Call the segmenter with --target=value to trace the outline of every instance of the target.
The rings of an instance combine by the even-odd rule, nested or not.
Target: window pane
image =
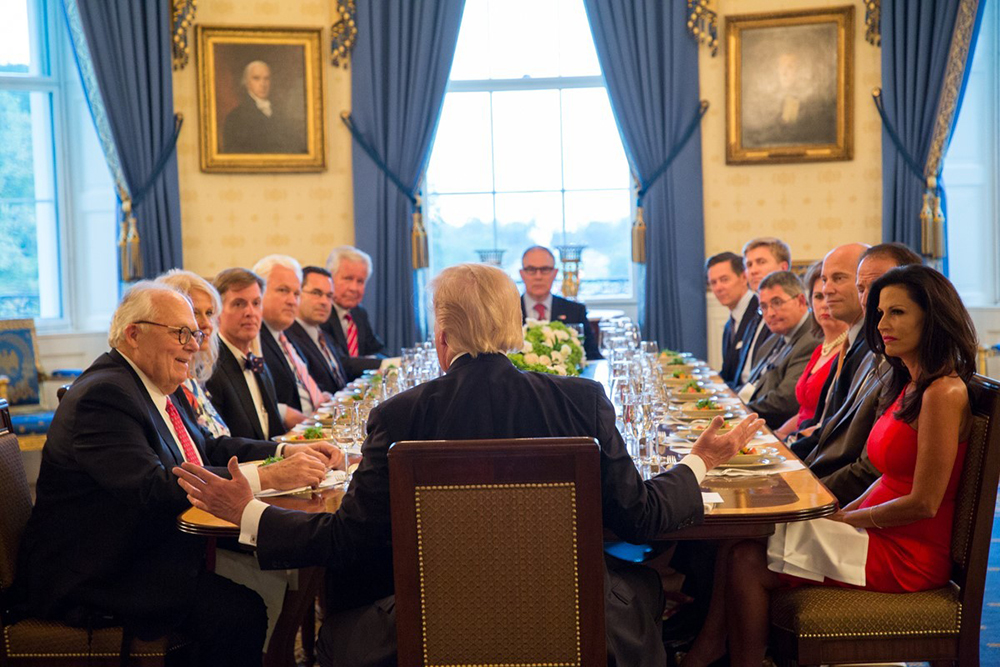
[[[26,0],[3,0],[0,4],[0,75],[9,73],[39,75],[48,73],[44,55],[44,23],[40,20],[44,13],[43,3]]]
[[[558,90],[493,92],[493,142],[495,154],[495,183],[497,191],[530,191],[560,189],[562,182],[560,151],[560,103]]]
[[[559,75],[564,76],[599,76],[601,72],[588,19],[581,0],[558,0],[558,13],[560,28],[559,33]]]
[[[493,190],[491,137],[490,132],[490,93],[450,93],[446,95],[431,157],[427,172],[427,192],[489,192]]]
[[[489,66],[489,16],[487,0],[466,0],[455,55],[450,74],[450,80],[463,80],[488,79],[490,75]]]
[[[531,245],[540,245],[551,246],[563,242],[562,225],[562,197],[560,192],[535,193],[496,194],[496,211],[498,247],[507,249],[503,265],[515,278],[520,267],[520,258],[524,250]]]
[[[428,197],[425,209],[429,228],[431,262],[434,273],[457,263],[478,261],[477,249],[491,249],[495,247],[493,216],[493,196],[489,194],[480,195],[436,195]]]
[[[629,168],[615,122],[606,90],[602,88],[583,88],[562,90],[562,118],[564,173],[565,189],[629,188]]]
[[[55,189],[50,95],[44,93],[0,90],[0,185],[0,239],[0,293],[0,317],[58,317],[61,312],[59,293],[59,248],[55,209]]]
[[[631,295],[631,233],[631,192],[627,189],[617,190],[582,192],[567,192],[565,196],[566,242],[587,245],[582,254],[580,300],[596,296]]]
[[[489,0],[489,41],[491,79],[520,79],[526,77],[553,77],[559,74],[559,51],[556,37],[559,33],[559,26],[556,0]]]

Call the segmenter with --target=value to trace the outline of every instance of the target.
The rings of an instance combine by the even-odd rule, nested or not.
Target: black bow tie
[[[261,374],[264,369],[264,360],[260,357],[252,353],[248,353],[244,362],[244,368],[250,370],[256,374]]]

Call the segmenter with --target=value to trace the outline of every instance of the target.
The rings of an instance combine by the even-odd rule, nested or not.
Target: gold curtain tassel
[[[411,248],[411,259],[413,269],[420,269],[429,267],[429,252],[427,235],[423,224],[421,208],[419,202],[415,207],[412,217]]]
[[[933,203],[933,215],[932,228],[933,250],[935,259],[944,257],[946,253],[945,246],[945,236],[944,232],[945,216],[941,203],[941,197],[935,194],[932,199]]]
[[[129,255],[129,259],[130,281],[140,280],[143,274],[143,264],[141,254],[140,240],[137,228],[137,222],[134,216],[130,215],[128,219],[128,231],[127,240]]]
[[[632,235],[632,262],[640,264],[646,264],[646,225],[644,221],[643,208],[638,206],[635,221],[631,229]]]
[[[932,195],[930,191],[925,191],[923,195],[923,202],[920,214],[921,232],[921,254],[925,256],[931,256],[933,252],[931,239],[933,220],[933,210],[931,204],[931,199]]]

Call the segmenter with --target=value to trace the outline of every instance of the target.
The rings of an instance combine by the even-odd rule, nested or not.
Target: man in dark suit
[[[391,534],[387,453],[390,444],[399,440],[466,439],[584,435],[596,437],[602,449],[601,478],[604,525],[624,539],[637,543],[671,530],[700,522],[703,511],[698,485],[706,470],[727,459],[763,422],[749,418],[729,435],[717,435],[720,418],[694,446],[692,454],[670,470],[644,482],[634,465],[615,426],[614,409],[601,387],[593,381],[517,371],[503,353],[521,340],[516,287],[501,269],[478,264],[462,264],[443,270],[432,285],[436,319],[435,344],[445,375],[387,400],[371,412],[361,463],[339,510],[334,514],[307,515],[257,504],[239,479],[224,480],[191,466],[176,470],[195,504],[242,525],[241,542],[255,545],[261,566],[279,568],[319,563],[327,566],[328,604],[337,605],[327,616],[319,639],[322,665],[395,665]],[[643,567],[631,566],[612,569],[612,582],[622,582],[632,595],[606,595],[608,649],[619,665],[661,667],[666,661],[659,630],[662,607],[660,580]]]
[[[742,371],[741,361],[745,361],[741,354],[748,332],[755,331],[759,320],[757,295],[749,289],[742,257],[732,252],[724,252],[712,256],[706,262],[706,276],[709,287],[718,301],[731,312],[723,330],[722,351],[723,361],[719,375],[732,389]]]
[[[268,255],[256,263],[253,269],[265,282],[262,306],[264,324],[261,329],[260,338],[265,363],[274,378],[279,411],[287,428],[291,428],[304,420],[331,397],[324,394],[310,374],[301,353],[285,333],[294,322],[299,310],[302,271],[298,261],[288,255]]]
[[[549,249],[542,246],[532,246],[523,253],[520,274],[525,286],[525,292],[521,299],[522,322],[529,317],[541,321],[558,321],[567,324],[583,324],[584,350],[587,359],[593,360],[602,359],[595,334],[587,316],[586,306],[581,303],[562,298],[551,293],[551,289],[558,270],[555,266],[555,257]]]
[[[759,413],[773,430],[778,428],[800,409],[795,394],[795,387],[820,339],[814,335],[808,323],[811,317],[803,286],[797,276],[789,271],[777,271],[765,277],[759,285],[760,309],[766,325],[772,334],[762,350],[764,357],[751,374],[750,380],[739,391],[740,398],[745,401],[749,409]]]
[[[861,360],[852,377],[842,373],[842,380],[849,380],[846,397],[840,408],[828,416],[812,434],[793,443],[790,447],[844,505],[861,495],[880,474],[868,460],[866,446],[868,437],[878,415],[878,406],[891,369],[884,362],[880,364],[866,345]],[[867,313],[866,297],[872,283],[891,269],[900,266],[922,263],[921,257],[900,243],[884,243],[870,248],[863,253],[857,269],[857,288],[860,303]]]
[[[201,338],[190,302],[184,294],[166,285],[142,281],[126,294],[111,320],[109,342],[114,349],[98,358],[77,380],[61,402],[48,433],[37,485],[37,500],[21,543],[18,587],[24,592],[28,613],[41,617],[65,619],[86,624],[109,614],[138,637],[157,637],[175,628],[201,642],[200,665],[259,665],[266,621],[259,595],[203,569],[204,540],[177,531],[176,516],[189,506],[168,470],[186,460],[196,465],[224,466],[231,456],[250,461],[276,454],[274,443],[208,435],[179,407],[184,401],[179,385],[186,379]],[[309,456],[297,445],[287,461],[265,468],[247,467],[251,487],[291,488],[320,482],[326,471],[326,455]]]
[[[339,246],[331,251],[327,261],[327,269],[332,274],[334,289],[334,308],[329,319],[323,326],[337,344],[337,350],[350,380],[359,377],[364,370],[379,368],[384,357],[384,344],[374,331],[366,311],[360,304],[364,296],[365,286],[372,273],[372,262],[369,255],[351,246]]]
[[[791,266],[790,247],[783,241],[775,237],[760,237],[749,240],[744,246],[743,251],[744,264],[750,290],[757,293],[761,282],[765,276],[775,271],[788,271]],[[748,328],[743,343],[738,364],[741,370],[731,386],[734,390],[748,382],[752,371],[758,366],[763,357],[762,353],[765,348],[765,343],[772,335],[770,330],[765,325],[763,318],[759,316],[755,330]]]
[[[320,326],[328,321],[333,309],[333,286],[331,274],[324,268],[313,266],[303,267],[303,283],[298,315],[286,333],[306,362],[309,373],[323,391],[332,394],[344,387],[346,382],[346,375],[338,355],[336,341]]]
[[[213,283],[222,298],[222,307],[219,318],[219,359],[206,387],[212,403],[233,435],[261,439],[270,439],[287,431],[279,411],[273,378],[262,357],[253,352],[262,324],[262,295],[264,281],[253,272],[242,268],[231,268],[220,272]]]

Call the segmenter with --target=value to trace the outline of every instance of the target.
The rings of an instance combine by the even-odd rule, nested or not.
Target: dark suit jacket
[[[246,384],[240,363],[225,343],[219,340],[219,357],[211,377],[206,383],[206,390],[213,405],[234,436],[265,440],[286,432],[278,409],[274,381],[266,365],[262,374],[256,376],[265,409],[269,418],[269,432],[264,435],[249,389]]]
[[[273,379],[277,403],[287,405],[301,412],[302,406],[295,372],[286,358],[276,337],[272,335],[266,325],[262,325],[260,335],[262,352],[265,363]],[[304,360],[304,356],[293,341],[289,341],[300,358]]]
[[[584,349],[585,355],[588,360],[604,359],[599,350],[596,336],[588,319],[586,305],[554,295],[552,297],[551,320],[571,324],[580,323],[584,325]],[[527,317],[523,294],[521,300],[522,324]]]
[[[761,316],[757,311],[758,305],[758,297],[753,295],[739,323],[737,323],[735,337],[731,333],[732,327],[731,320],[727,320],[723,333],[723,362],[720,377],[733,389],[739,382],[745,360],[743,350],[751,344],[752,337]],[[729,343],[732,335],[732,344]]]
[[[867,455],[867,441],[878,415],[879,401],[887,386],[891,368],[886,364],[876,368],[874,355],[869,352],[860,367],[852,385],[847,402],[841,409],[828,418],[821,428],[808,437],[797,441],[791,448],[838,499],[842,505],[852,501],[863,493],[881,474],[870,462]]]
[[[800,326],[779,356],[773,367],[760,375],[760,383],[747,404],[748,409],[759,414],[773,430],[778,428],[800,409],[795,394],[795,387],[816,347],[822,341],[813,334],[807,321]],[[768,340],[768,346],[761,350],[762,354],[781,342],[781,337],[773,336]],[[765,354],[760,363],[764,364],[767,358]]]
[[[351,357],[348,352],[346,338],[335,307],[329,320],[320,327],[329,333],[337,345],[337,351],[350,380],[355,379],[361,375],[364,370],[379,368],[383,357],[384,343],[375,333],[372,327],[366,311],[363,307],[358,306],[349,310],[358,330],[358,357]]]
[[[748,364],[750,369],[755,368],[764,357],[761,352],[769,348],[764,344],[772,337],[772,333],[767,326],[761,323],[762,316],[755,311],[755,321],[748,325],[740,352],[740,356],[735,377],[732,387],[736,391],[742,384],[741,375]],[[754,336],[758,337],[754,347]],[[760,331],[759,336],[757,332],[758,326]],[[750,355],[752,347],[752,356]]]
[[[297,320],[285,331],[286,335],[298,351],[307,365],[308,372],[315,381],[321,390],[332,394],[342,389],[347,376],[340,359],[335,342],[326,331],[321,328],[319,333],[324,339],[338,367],[341,379],[335,376],[321,350]]]
[[[306,153],[308,149],[306,129],[304,123],[298,127],[283,111],[281,107],[272,101],[273,114],[269,117],[260,111],[251,97],[245,93],[241,96],[241,103],[228,113],[223,123],[220,153]]]
[[[21,543],[18,583],[27,600],[29,614],[57,618],[71,608],[82,605],[116,614],[125,619],[135,618],[145,627],[169,627],[187,610],[204,557],[204,541],[181,533],[176,527],[176,516],[190,505],[170,469],[184,459],[138,375],[116,350],[102,355],[77,379],[60,404],[48,432],[37,485],[37,499]],[[224,465],[232,454],[245,461],[270,456],[275,450],[275,444],[228,437],[212,439],[189,420],[186,410],[178,410],[206,465],[220,466],[212,471],[227,475]]]
[[[636,469],[615,426],[614,410],[599,384],[588,380],[517,371],[504,355],[489,354],[476,357],[464,356],[454,361],[446,375],[397,395],[371,411],[361,464],[337,513],[309,515],[270,507],[261,516],[256,554],[263,569],[323,564],[327,567],[328,603],[345,608],[368,604],[393,593],[389,484],[387,454],[391,442],[407,440],[567,436],[592,436],[601,446],[603,523],[625,541],[640,542],[677,528],[700,522],[703,512],[696,476],[684,465],[644,482]],[[627,631],[609,616],[608,633]],[[609,634],[609,646],[615,643]]]
[[[840,377],[835,380],[836,372],[831,372],[824,383],[814,417],[804,422],[799,426],[799,430],[818,424],[824,414],[828,417],[833,415],[843,407],[849,398],[851,388],[863,363],[866,365],[870,350],[862,330],[848,350],[841,372]],[[839,360],[834,362],[834,370]]]

